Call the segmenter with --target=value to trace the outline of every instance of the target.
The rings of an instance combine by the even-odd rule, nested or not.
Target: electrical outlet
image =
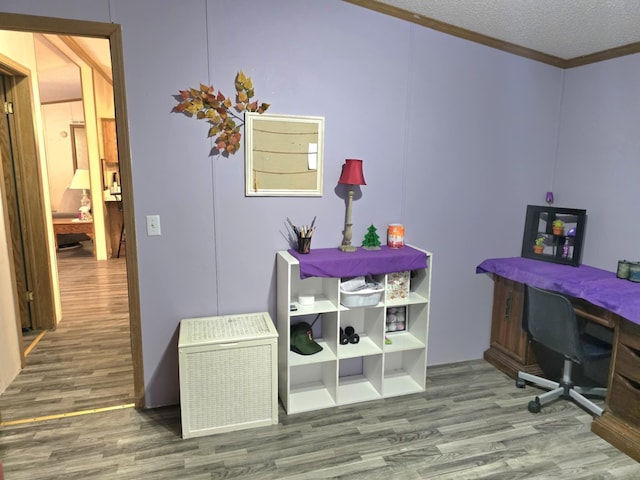
[[[147,233],[148,236],[160,236],[161,234],[160,219],[160,215],[146,215]]]

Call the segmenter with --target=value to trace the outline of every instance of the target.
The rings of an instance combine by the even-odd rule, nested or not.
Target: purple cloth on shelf
[[[314,277],[327,277],[336,278],[372,275],[427,268],[427,262],[425,253],[408,246],[398,249],[392,249],[382,245],[380,250],[368,250],[359,248],[354,252],[342,252],[337,248],[313,249],[307,254],[301,254],[292,249],[287,251],[300,262],[300,278]]]
[[[640,325],[640,284],[626,280],[617,278],[615,273],[585,265],[581,265],[577,267],[518,257],[487,259],[476,267],[476,273],[493,273],[514,281],[557,292],[584,300],[613,312],[635,323]]]

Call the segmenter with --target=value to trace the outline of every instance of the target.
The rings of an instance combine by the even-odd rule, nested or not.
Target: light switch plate
[[[148,236],[160,236],[161,234],[160,219],[160,215],[146,215],[147,233]]]

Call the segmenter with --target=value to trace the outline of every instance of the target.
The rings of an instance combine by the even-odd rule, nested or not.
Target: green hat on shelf
[[[290,336],[291,350],[302,355],[309,355],[317,353],[323,349],[318,343],[313,340],[313,335],[311,327],[308,323],[302,322],[291,326]]]

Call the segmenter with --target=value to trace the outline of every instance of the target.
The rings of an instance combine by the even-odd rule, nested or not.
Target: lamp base
[[[357,249],[357,247],[350,245],[340,245],[339,249],[343,252],[355,252]]]

